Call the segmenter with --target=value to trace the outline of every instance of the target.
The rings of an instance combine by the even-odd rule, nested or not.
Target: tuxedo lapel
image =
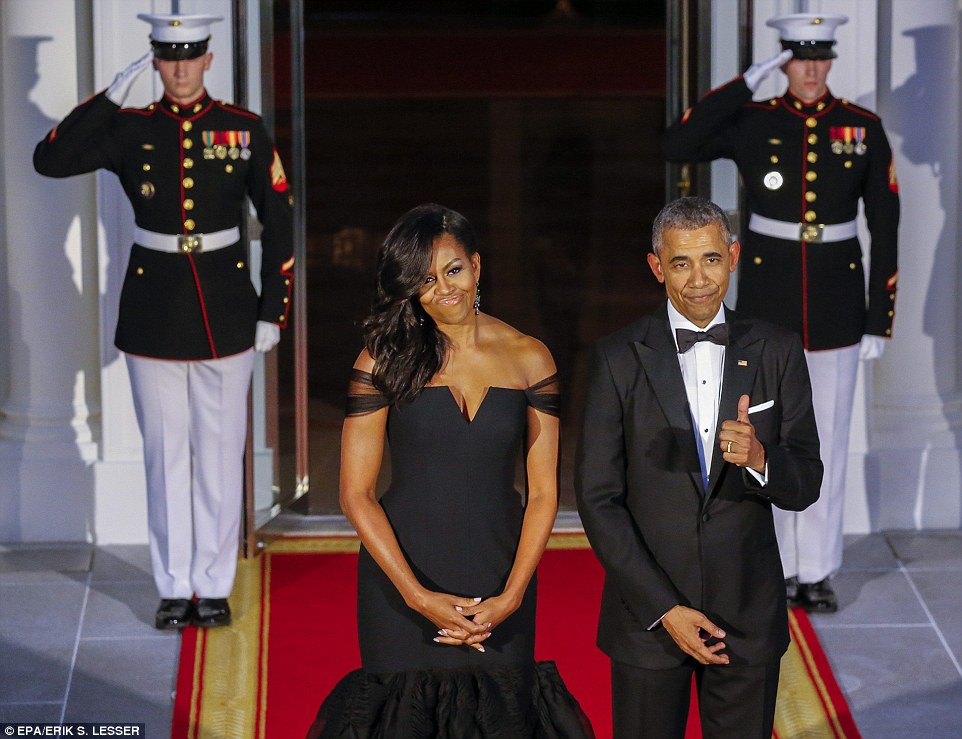
[[[738,400],[743,395],[750,395],[761,360],[765,341],[752,338],[751,323],[739,319],[733,312],[726,309],[726,317],[730,330],[730,342],[725,353],[723,385],[717,420],[711,469],[709,476],[709,497],[712,493],[725,463],[719,444],[718,435],[724,420],[736,420]]]
[[[639,360],[652,387],[655,396],[684,455],[685,463],[690,472],[691,478],[699,493],[704,492],[691,412],[678,359],[676,346],[670,332],[666,307],[652,313],[646,333],[634,346]]]

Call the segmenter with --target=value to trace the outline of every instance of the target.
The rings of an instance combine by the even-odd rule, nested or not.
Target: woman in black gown
[[[535,569],[548,540],[557,510],[558,419],[559,397],[554,362],[544,344],[479,311],[480,259],[473,230],[463,216],[436,204],[412,209],[395,224],[378,254],[376,299],[365,325],[366,348],[355,363],[342,435],[340,503],[361,538],[358,579],[358,628],[362,667],[343,678],[323,703],[307,736],[315,737],[567,738],[593,737],[591,726],[552,663],[534,661],[536,590]],[[389,438],[392,478],[390,487],[379,500],[374,493],[384,445]],[[514,487],[516,462],[523,452],[527,482],[524,498]]]

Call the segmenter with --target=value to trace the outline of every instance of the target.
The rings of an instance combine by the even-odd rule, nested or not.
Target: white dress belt
[[[186,253],[215,250],[229,246],[240,240],[239,228],[235,226],[229,229],[203,234],[188,234],[184,235],[156,233],[136,226],[134,234],[135,243],[150,249],[173,253]]]
[[[781,239],[811,243],[834,242],[855,238],[857,234],[857,222],[853,220],[848,222],[836,224],[795,223],[775,220],[752,213],[750,219],[748,227],[753,232]]]

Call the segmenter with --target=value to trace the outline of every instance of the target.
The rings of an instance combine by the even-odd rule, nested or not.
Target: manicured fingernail
[[[436,637],[432,640],[435,642],[440,642],[440,638]]]
[[[455,610],[459,612],[462,612],[463,608],[459,606],[455,606]]]
[[[447,634],[446,630],[444,629],[440,629],[437,633],[442,636],[446,636]]]
[[[485,649],[483,645],[479,645],[478,647],[478,651],[479,651],[482,653],[486,652],[485,651]]]
[[[477,597],[473,599],[475,603],[477,603],[481,602],[482,598],[481,597]]]

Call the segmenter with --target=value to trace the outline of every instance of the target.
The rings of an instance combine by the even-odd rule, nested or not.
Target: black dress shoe
[[[812,613],[835,613],[838,608],[837,597],[829,582],[829,577],[815,583],[800,583],[798,587],[798,601],[805,611]]]
[[[189,599],[162,599],[155,615],[155,627],[162,630],[175,629],[181,629],[190,625],[193,612],[193,602]]]
[[[787,600],[787,605],[789,608],[796,607],[801,605],[798,594],[799,586],[798,576],[793,576],[785,579],[785,583]]]
[[[199,627],[213,627],[229,625],[231,621],[231,612],[226,598],[198,598],[194,608],[192,623]]]

